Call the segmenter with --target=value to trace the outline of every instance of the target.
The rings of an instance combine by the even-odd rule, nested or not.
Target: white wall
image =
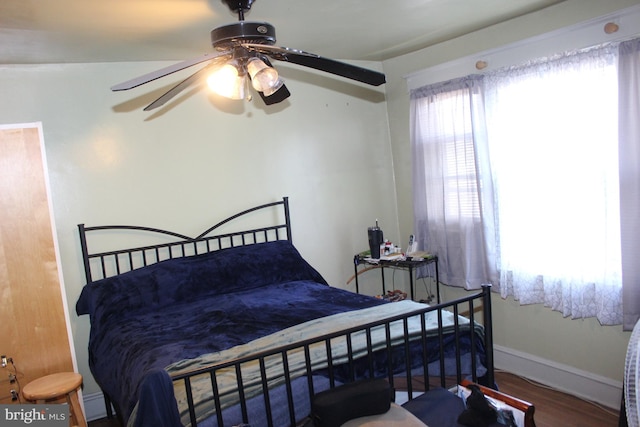
[[[385,61],[383,65],[388,80],[387,89],[387,99],[392,149],[398,198],[399,226],[401,235],[411,234],[413,227],[413,211],[411,187],[411,154],[409,136],[409,95],[405,77],[419,73],[426,82],[432,77],[437,81],[479,72],[473,67],[477,59],[485,59],[480,52],[500,50],[505,46],[535,37],[640,4],[638,0],[568,0],[548,9],[506,22],[411,54]],[[569,370],[574,370],[619,388],[623,375],[624,360],[629,333],[622,332],[621,327],[601,327],[595,319],[579,320],[564,319],[557,313],[537,305],[522,307],[511,300],[503,300],[494,295],[494,332],[496,345],[518,352],[525,353],[543,364],[561,366]],[[455,289],[444,289],[451,298],[461,293]],[[605,403],[615,405],[620,401],[618,396]],[[453,62],[458,67],[448,67]],[[438,74],[438,79],[429,74]]]
[[[372,89],[359,84],[278,64],[292,94],[287,102],[266,109],[258,98],[250,103],[215,100],[203,91],[188,92],[165,110],[149,113],[140,111],[173,80],[159,81],[130,92],[111,93],[109,86],[168,64],[161,63],[89,64],[0,67],[0,119],[3,124],[42,121],[60,249],[79,369],[85,378],[85,396],[99,390],[89,373],[87,350],[89,318],[75,316],[75,304],[84,282],[76,224],[98,225],[108,223],[148,225],[195,236],[226,216],[254,205],[290,197],[294,242],[302,253],[332,284],[343,287],[353,272],[352,255],[367,247],[366,229],[378,218],[392,235],[397,222],[384,87]],[[381,68],[377,63],[362,63],[358,65]]]

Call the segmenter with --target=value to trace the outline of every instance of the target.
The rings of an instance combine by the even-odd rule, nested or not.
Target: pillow
[[[214,293],[220,294],[250,289],[275,283],[281,283],[298,280],[307,280],[327,284],[320,274],[306,262],[295,248],[289,241],[283,240],[223,249],[208,253],[163,261],[116,276],[96,281],[84,287],[76,304],[77,315],[90,314],[92,323],[105,320],[115,315],[121,318],[138,313],[143,310],[156,309],[164,306]]]
[[[392,403],[389,411],[381,415],[367,416],[354,419],[345,423],[340,427],[429,427],[399,405]]]
[[[208,294],[214,292],[219,294],[251,289],[267,285],[302,280],[308,280],[326,284],[322,276],[305,261],[293,245],[287,241],[275,241],[225,249],[211,253],[204,260],[197,257],[184,258],[189,265],[189,278],[176,291],[176,299],[180,301],[190,298],[194,295]]]
[[[172,286],[161,286],[163,278],[170,275],[176,284],[184,281],[187,271],[169,260],[115,276],[100,280],[84,286],[76,305],[76,311],[77,315],[90,314],[92,324],[100,319],[105,322],[113,315],[124,317],[135,314],[143,309],[168,305],[174,301],[172,296],[175,292]]]

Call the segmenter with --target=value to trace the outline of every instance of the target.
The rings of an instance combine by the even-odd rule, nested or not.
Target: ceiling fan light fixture
[[[110,87],[114,91],[128,90],[201,63],[210,63],[174,86],[145,108],[145,112],[160,107],[191,85],[198,83],[213,69],[213,74],[207,78],[208,84],[214,92],[228,98],[252,100],[249,90],[249,78],[266,106],[281,102],[288,98],[291,94],[275,69],[271,66],[270,59],[286,62],[332,74],[348,79],[378,87],[386,82],[386,76],[382,73],[287,47],[275,46],[276,39],[274,26],[265,22],[248,22],[244,20],[244,12],[249,11],[255,0],[221,0],[234,12],[238,14],[238,22],[213,29],[210,34],[214,53],[186,60],[143,75]]]
[[[282,79],[278,79],[273,85],[267,88],[263,91],[264,96],[268,97],[272,95],[279,90],[284,86],[284,82]]]
[[[267,65],[264,61],[256,57],[253,57],[247,63],[247,70],[252,82],[254,89],[268,96],[277,90],[283,84],[276,69]]]
[[[232,61],[226,63],[212,72],[207,79],[207,84],[212,91],[222,96],[232,99],[245,99],[246,74],[239,71],[238,66]]]

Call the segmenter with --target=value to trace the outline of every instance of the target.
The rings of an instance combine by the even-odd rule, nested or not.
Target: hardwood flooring
[[[499,386],[500,391],[527,401],[535,405],[535,413],[534,417],[537,427],[618,427],[618,410],[602,407],[598,405],[543,386],[504,372],[496,372],[496,382]]]
[[[595,404],[546,387],[505,372],[496,372],[496,381],[501,391],[534,404],[535,408],[535,421],[537,427],[618,427],[618,410],[601,407]],[[119,424],[113,420],[102,419],[89,422],[89,427],[115,427]]]
[[[115,419],[110,420],[106,418],[96,420],[88,422],[88,427],[118,427],[120,426],[118,422],[114,420]]]

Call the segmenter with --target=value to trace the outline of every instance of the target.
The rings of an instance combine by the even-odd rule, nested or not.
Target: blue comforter
[[[85,286],[76,305],[78,315],[89,314],[91,322],[89,348],[90,368],[101,389],[111,398],[126,422],[139,398],[143,381],[174,362],[233,347],[302,322],[337,313],[383,304],[381,300],[330,287],[316,270],[307,263],[288,241],[278,241],[226,249],[206,254],[164,261],[114,277],[97,281]]]

